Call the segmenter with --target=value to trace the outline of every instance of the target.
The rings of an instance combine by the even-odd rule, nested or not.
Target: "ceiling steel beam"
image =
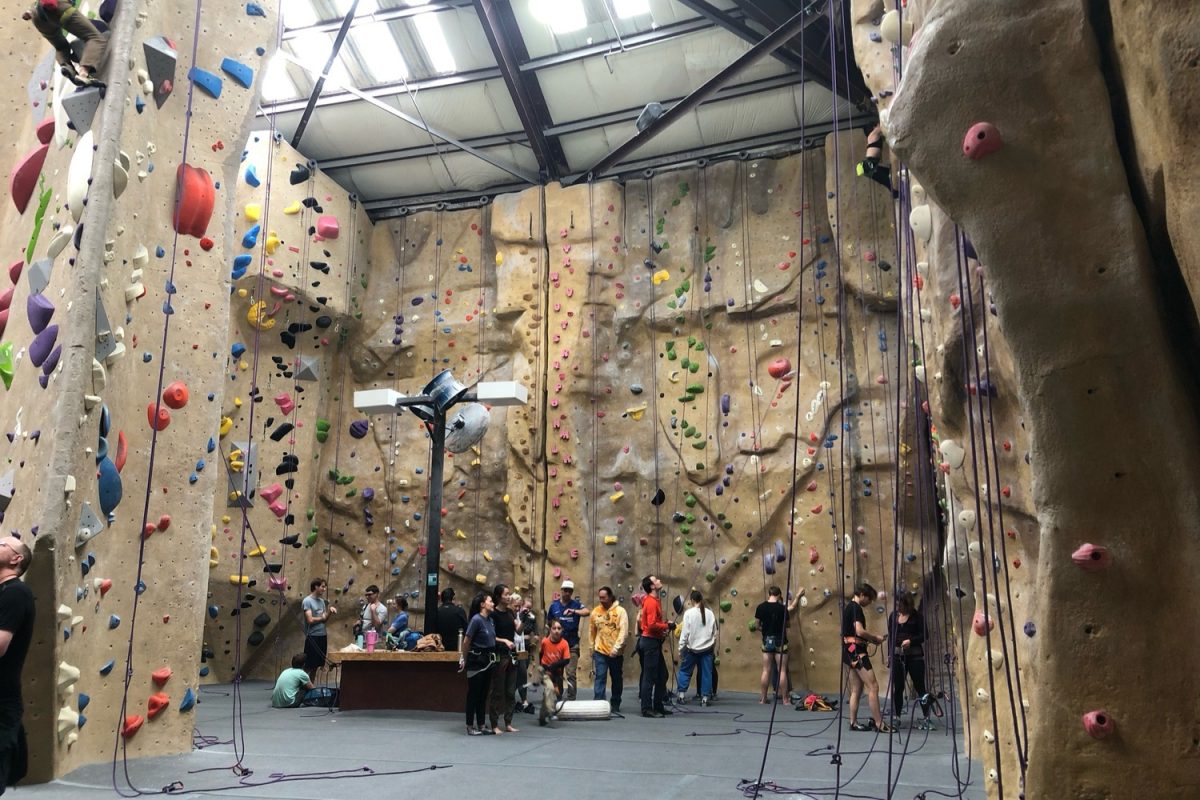
[[[479,83],[500,78],[501,74],[498,68],[493,67],[461,72],[450,75],[385,85],[380,87],[367,90],[363,93],[377,99],[381,99],[434,89]],[[307,99],[285,101],[261,105],[257,115],[263,117],[302,111],[307,107]],[[356,95],[340,90],[322,96],[317,103],[318,108],[357,102],[360,98]]]
[[[547,103],[535,74],[523,73],[518,69],[521,62],[528,59],[528,52],[510,3],[506,0],[475,0],[475,8],[534,155],[544,176],[551,180],[557,180],[566,168],[566,158],[559,143],[548,138],[543,131],[551,122]]]
[[[526,60],[519,68],[523,71],[535,71],[592,57],[612,55],[627,50],[671,40],[684,36],[714,28],[714,24],[709,20],[699,17],[663,26],[655,29],[581,47]]]
[[[325,77],[332,68],[346,39],[349,30],[353,23],[359,2],[359,0],[352,0],[351,6],[342,21],[333,43],[324,69],[320,77],[316,80],[306,106],[302,114],[292,138],[291,144],[293,148],[299,149],[300,143],[325,84]]]
[[[428,193],[375,200],[362,203],[363,208],[374,222],[404,216],[416,209],[434,207],[446,207],[461,204],[484,205],[497,195],[518,192],[528,188],[527,184],[512,183],[487,187],[483,190]]]
[[[417,158],[434,157],[443,151],[444,146],[436,144],[424,145],[337,158],[320,161],[320,167],[327,172],[343,169],[349,169]],[[463,139],[465,143],[477,148],[487,148],[514,144],[523,146],[527,144],[522,130],[513,132],[467,138]]]
[[[705,0],[677,0],[683,5],[723,29],[751,44],[756,44],[763,36],[728,11],[720,9]],[[804,62],[781,47],[771,54],[773,58],[782,63],[789,68],[799,72],[804,70]]]
[[[631,137],[582,173],[583,177],[600,177],[610,168],[620,163],[667,128],[710,98],[747,68],[758,62],[803,30],[821,16],[802,9],[785,23],[756,44],[666,112],[651,124]],[[564,185],[576,184],[582,178],[578,177]]]
[[[473,6],[473,0],[431,0],[427,4],[416,6],[403,6],[398,8],[377,10],[374,14],[357,17],[354,23],[363,25],[375,22],[385,23],[407,18],[430,12],[448,11]],[[336,18],[319,22],[312,25],[285,30],[281,38],[285,41],[309,33],[332,33],[340,29],[343,18]]]
[[[404,121],[457,148],[474,156],[511,175],[531,184],[540,184],[540,177],[532,174],[519,167],[507,163],[493,157],[463,141],[426,124],[421,120],[352,87],[342,87],[349,93],[388,114]],[[295,56],[280,50],[280,56],[316,77],[326,78],[328,73],[321,73],[306,65]]]

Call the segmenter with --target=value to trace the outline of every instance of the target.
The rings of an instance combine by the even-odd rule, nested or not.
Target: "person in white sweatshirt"
[[[691,607],[685,611],[679,642],[681,659],[678,669],[677,679],[678,703],[684,703],[693,667],[697,669],[702,705],[707,706],[713,692],[713,672],[717,627],[716,614],[705,606],[702,593],[696,589],[690,593]]]

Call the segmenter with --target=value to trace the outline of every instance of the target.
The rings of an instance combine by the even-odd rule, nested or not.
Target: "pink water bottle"
[[[377,641],[377,632],[373,629],[368,629],[365,633],[365,648],[367,653],[374,653]]]

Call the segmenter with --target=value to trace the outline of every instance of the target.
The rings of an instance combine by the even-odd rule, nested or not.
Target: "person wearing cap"
[[[436,617],[431,627],[427,622],[426,633],[435,632],[439,634],[444,647],[448,651],[454,651],[459,649],[460,639],[468,624],[467,614],[462,607],[454,602],[455,590],[451,587],[442,590],[440,594],[441,605],[437,608]]]
[[[575,584],[568,579],[561,582],[561,598],[553,601],[548,609],[546,621],[549,626],[555,619],[562,623],[565,640],[568,644],[571,658],[566,671],[567,686],[566,691],[566,699],[572,701],[576,699],[577,667],[580,656],[579,619],[590,615],[590,610],[586,608],[580,600],[574,597]]]

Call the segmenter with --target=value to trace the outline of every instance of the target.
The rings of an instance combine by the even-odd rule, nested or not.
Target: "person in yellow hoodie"
[[[619,712],[623,688],[623,649],[628,638],[629,622],[626,610],[615,602],[615,596],[611,587],[603,586],[597,592],[599,603],[592,611],[590,617],[590,639],[592,647],[595,678],[594,687],[594,700],[605,700],[606,682],[611,677],[611,690],[610,707],[613,712]]]
[[[56,49],[58,63],[63,67],[63,73],[74,82],[85,85],[99,82],[97,76],[104,59],[108,41],[107,34],[101,33],[87,17],[76,8],[74,0],[36,0],[32,8],[21,16],[24,20],[31,21],[40,34]],[[64,33],[69,33],[83,41],[84,47],[79,63],[75,65],[73,53]]]

